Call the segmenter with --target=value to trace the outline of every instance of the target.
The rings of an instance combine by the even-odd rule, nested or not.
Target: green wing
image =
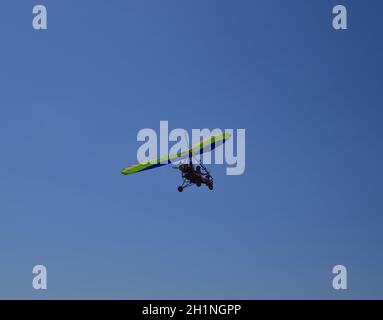
[[[142,171],[147,170],[166,165],[188,158],[190,154],[192,155],[201,154],[213,150],[217,147],[225,143],[231,136],[229,133],[224,133],[219,135],[213,136],[205,139],[199,143],[193,146],[189,149],[182,152],[176,154],[159,157],[148,162],[143,164],[139,163],[131,165],[125,168],[121,172],[122,174],[127,175]]]

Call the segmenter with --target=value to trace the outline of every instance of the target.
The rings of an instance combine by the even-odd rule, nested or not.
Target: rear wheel
[[[183,187],[181,186],[179,186],[178,189],[179,192],[182,192],[183,191]]]
[[[195,184],[197,185],[195,186],[200,187],[201,186],[201,182],[199,182]]]
[[[213,185],[211,184],[207,186],[209,187],[208,188],[211,190],[213,190]]]

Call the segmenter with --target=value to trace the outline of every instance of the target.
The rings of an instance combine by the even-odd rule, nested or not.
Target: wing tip
[[[223,135],[224,139],[226,140],[230,139],[231,135],[230,133],[225,132]]]

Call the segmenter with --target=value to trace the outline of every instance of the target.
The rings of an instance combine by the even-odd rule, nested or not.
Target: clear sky
[[[340,1],[347,6],[349,30],[336,32],[332,27],[332,7],[339,2],[327,0],[231,1],[179,0],[109,1],[5,0],[0,3],[0,298],[123,298],[140,299],[195,298],[206,299],[383,298],[382,214],[383,56],[382,1]],[[137,133],[142,128],[159,129],[159,120],[168,120],[170,128],[246,128],[246,170],[243,176],[225,176],[225,166],[212,166],[215,190],[191,188],[182,193],[176,192],[181,179],[178,171],[165,167],[130,176],[121,176],[120,169],[136,161]],[[48,31],[32,30],[32,6],[40,3],[46,5],[48,12]],[[332,287],[332,267],[339,263],[348,268],[348,291],[335,291]],[[48,291],[37,291],[32,288],[32,267],[39,263],[48,268]]]

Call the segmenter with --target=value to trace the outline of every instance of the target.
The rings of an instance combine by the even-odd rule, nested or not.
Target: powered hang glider
[[[192,160],[195,155],[209,152],[222,145],[232,136],[228,133],[224,133],[218,135],[212,136],[203,140],[199,143],[187,150],[176,154],[159,157],[143,164],[139,163],[135,164],[123,169],[120,173],[127,175],[155,168],[170,164],[181,163],[173,168],[180,169],[183,182],[178,188],[178,192],[182,192],[184,188],[194,185],[200,187],[203,183],[211,190],[213,190],[213,178],[210,173],[199,159],[199,165],[193,165]],[[188,158],[190,160],[186,164],[184,160]]]

